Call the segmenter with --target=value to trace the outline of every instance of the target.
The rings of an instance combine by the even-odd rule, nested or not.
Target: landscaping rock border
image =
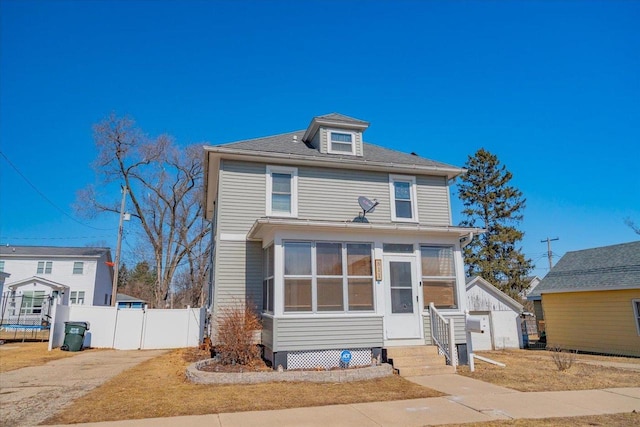
[[[191,382],[201,384],[251,384],[267,382],[293,382],[297,381],[304,382],[314,382],[318,383],[329,382],[336,383],[366,380],[385,377],[393,374],[393,367],[386,363],[376,366],[370,366],[358,368],[323,371],[286,371],[280,372],[276,371],[262,372],[224,373],[203,371],[198,369],[214,361],[214,359],[207,359],[192,364],[187,367],[186,376]]]

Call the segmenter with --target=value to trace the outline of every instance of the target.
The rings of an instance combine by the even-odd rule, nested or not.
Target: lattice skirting
[[[338,350],[299,351],[291,351],[287,353],[287,369],[316,369],[318,368],[329,369],[337,367],[346,367],[341,363],[340,358],[341,354],[344,349]],[[348,366],[350,367],[371,365],[372,361],[372,352],[370,348],[365,349],[348,349],[351,353],[352,357]]]

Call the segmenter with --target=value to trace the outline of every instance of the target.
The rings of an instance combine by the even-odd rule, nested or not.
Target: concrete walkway
[[[415,383],[441,391],[450,395],[444,397],[303,408],[280,410],[232,413],[82,424],[83,426],[120,427],[148,426],[153,427],[175,426],[186,427],[235,427],[257,425],[264,427],[325,426],[406,427],[528,418],[568,417],[588,415],[598,415],[636,411],[640,413],[640,387],[581,391],[524,393],[453,374],[406,378]]]
[[[45,365],[18,369],[0,374],[0,426],[31,426],[36,425],[55,413],[62,407],[85,394],[120,373],[144,361],[158,356],[166,352],[165,350],[154,350],[148,351],[99,350],[82,352],[72,357],[51,361]]]

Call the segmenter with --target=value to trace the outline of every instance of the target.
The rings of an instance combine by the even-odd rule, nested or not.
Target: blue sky
[[[0,156],[0,244],[83,245],[101,243],[115,247],[118,216],[105,216],[92,221],[72,219],[76,191],[96,180],[90,165],[95,155],[91,126],[112,112],[131,115],[149,135],[172,134],[180,144],[229,142],[305,128],[313,116],[336,111],[371,122],[365,141],[461,166],[480,146],[494,153],[514,175],[513,182],[528,198],[522,224],[524,253],[535,261],[540,277],[548,272],[545,237],[560,237],[553,245],[554,262],[567,251],[631,241],[640,239],[623,221],[628,217],[640,223],[640,20],[640,2],[454,1],[303,1],[0,1],[0,150],[55,207],[50,204]],[[123,245],[124,256],[133,254],[135,243],[130,235]],[[454,198],[454,222],[459,221],[460,204]]]

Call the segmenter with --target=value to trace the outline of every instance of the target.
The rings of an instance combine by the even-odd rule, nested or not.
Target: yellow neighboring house
[[[536,304],[542,304],[548,347],[560,347],[579,351],[640,357],[640,241],[571,252],[567,252],[543,279],[528,298]]]

